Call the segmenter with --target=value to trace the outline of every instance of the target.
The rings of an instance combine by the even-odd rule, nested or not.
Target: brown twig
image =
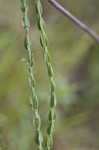
[[[67,10],[63,7],[57,2],[55,1],[57,0],[48,0],[49,2],[50,3],[55,7],[67,17],[80,27],[80,28],[86,32],[98,43],[99,43],[99,37],[98,34],[97,36],[95,32],[90,29],[89,28],[88,26],[83,23],[78,19],[74,16]]]

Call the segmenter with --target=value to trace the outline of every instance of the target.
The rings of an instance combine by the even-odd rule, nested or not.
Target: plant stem
[[[80,28],[86,32],[98,43],[99,43],[99,37],[98,34],[97,36],[95,32],[91,30],[88,26],[83,23],[78,19],[74,16],[67,10],[63,7],[57,2],[55,1],[57,0],[48,0],[49,2],[50,3],[55,7],[67,17],[80,27]]]

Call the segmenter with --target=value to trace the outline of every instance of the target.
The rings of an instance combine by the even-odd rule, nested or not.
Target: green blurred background
[[[99,150],[99,46],[96,42],[69,20],[49,4],[47,0],[44,1],[42,0],[44,8],[44,18],[46,22],[47,26],[47,30],[49,42],[49,49],[55,73],[56,81],[57,106],[56,110],[57,114],[56,129],[54,140],[54,150]],[[0,150],[29,150],[34,149],[35,146],[33,138],[34,135],[34,131],[32,123],[32,115],[30,103],[29,98],[29,92],[27,79],[26,62],[25,64],[26,53],[25,49],[23,45],[24,39],[24,31],[21,25],[22,14],[20,10],[20,0],[0,0]],[[33,49],[33,55],[35,59],[35,63],[34,72],[36,80],[37,85],[36,86],[37,93],[40,100],[40,113],[42,121],[42,130],[45,136],[45,130],[47,126],[47,120],[49,105],[49,86],[48,77],[45,65],[43,59],[43,51],[40,47],[39,40],[39,33],[37,27],[33,0],[29,0],[29,15],[31,22],[31,38]],[[60,3],[66,8],[91,28],[99,35],[99,0],[59,0]]]

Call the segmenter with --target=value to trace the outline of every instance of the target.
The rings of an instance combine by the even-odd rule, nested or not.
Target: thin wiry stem
[[[78,19],[74,16],[67,10],[63,7],[57,2],[55,1],[57,0],[48,0],[49,2],[50,3],[55,7],[67,17],[80,27],[80,28],[86,32],[98,43],[99,43],[99,37],[98,34],[97,36],[95,32],[91,30],[88,26],[83,23]]]

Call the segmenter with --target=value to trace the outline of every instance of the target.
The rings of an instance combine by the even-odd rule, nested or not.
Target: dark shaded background
[[[49,49],[55,73],[56,78],[57,108],[57,115],[56,130],[54,140],[54,149],[60,150],[99,150],[99,80],[99,45],[85,33],[59,12],[49,4],[47,0],[45,1],[42,0],[44,8],[44,18],[46,22],[49,41]],[[28,150],[33,149],[35,145],[33,138],[34,132],[32,124],[32,115],[31,108],[29,100],[29,92],[27,80],[27,74],[25,62],[26,52],[23,45],[24,39],[24,31],[21,25],[22,14],[20,10],[20,1],[16,0],[0,0],[0,150]],[[49,85],[47,72],[45,66],[43,59],[43,51],[40,47],[39,40],[39,33],[37,28],[34,7],[34,2],[31,0],[29,0],[29,14],[31,22],[31,39],[33,47],[33,55],[35,59],[35,64],[34,71],[37,84],[36,86],[38,95],[40,100],[40,110],[42,121],[42,129],[45,135],[45,129],[47,126],[47,119],[49,104]],[[71,12],[96,32],[99,35],[99,0],[59,0],[60,3]]]

